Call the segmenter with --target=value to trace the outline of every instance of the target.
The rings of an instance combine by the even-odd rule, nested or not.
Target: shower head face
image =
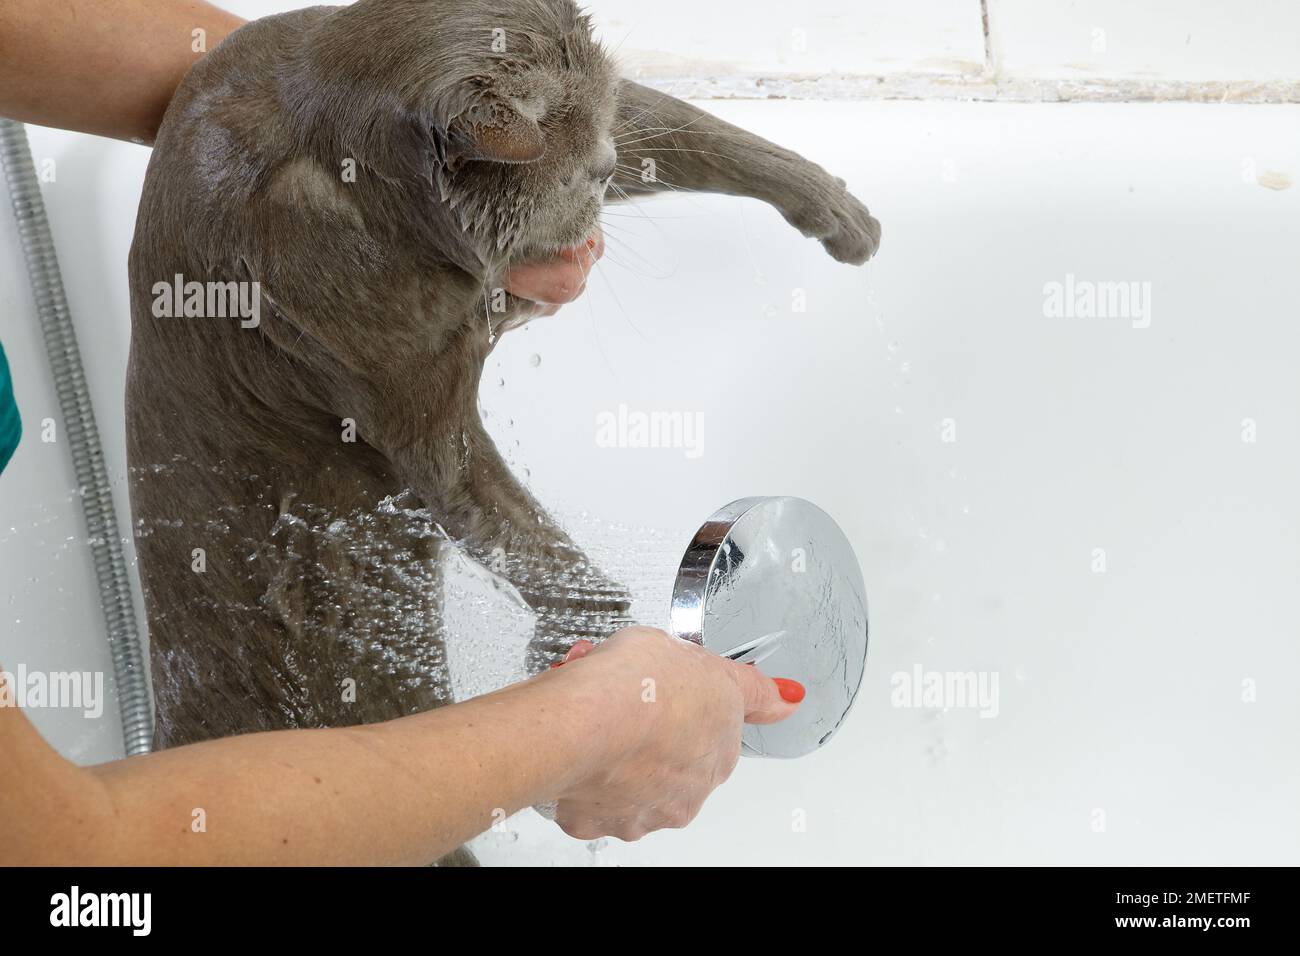
[[[795,715],[775,725],[745,725],[742,741],[745,754],[789,758],[807,754],[826,743],[846,718],[861,683],[867,650],[867,603],[861,570],[851,544],[831,517],[808,501],[792,497],[762,497],[737,500],[715,513],[699,530],[684,555],[674,587],[670,627],[676,635],[732,659],[758,664],[766,674],[798,680],[808,690]]]

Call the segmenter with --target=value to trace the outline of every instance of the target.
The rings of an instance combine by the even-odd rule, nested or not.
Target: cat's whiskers
[[[653,218],[648,215],[638,202],[636,202],[630,194],[618,184],[611,181],[610,188],[614,189],[624,202],[628,203],[629,206],[645,220],[653,225],[658,232],[658,227]]]
[[[632,319],[621,299],[615,290],[615,284],[604,273],[604,269],[599,269],[599,273],[600,277],[613,297],[625,322],[631,327],[638,337],[644,342],[648,343],[649,339],[645,335],[639,327]]]
[[[693,219],[703,218],[708,214],[702,213],[697,214],[681,215],[660,215],[656,216],[657,219],[664,220]],[[621,219],[634,219],[641,218],[640,213],[623,213],[608,211],[603,211],[601,215]]]
[[[672,138],[675,134],[688,131],[690,126],[706,117],[703,115],[677,127],[661,127],[639,126],[620,136],[614,136],[615,145],[620,148],[655,139],[664,138],[672,142]],[[708,139],[732,138],[740,140],[747,140],[747,134],[743,131],[711,130],[707,132]],[[638,139],[627,139],[626,136],[640,135]],[[655,147],[667,149],[671,147]]]
[[[606,231],[606,254],[610,261],[641,277],[658,278],[669,278],[673,272],[663,270],[642,254],[619,234],[623,229],[611,223],[602,222],[602,226]],[[625,250],[637,259],[646,267],[644,270],[636,268],[630,263],[609,253],[615,248]],[[652,217],[638,209],[644,219],[657,227]],[[664,236],[666,242],[668,237]]]
[[[669,135],[686,130],[687,128],[705,117],[706,113],[695,117],[678,127],[669,129],[662,127],[640,127],[632,131],[634,133],[650,133],[653,135],[643,138],[653,138],[658,135]],[[632,140],[633,144],[642,140]]]
[[[655,271],[657,267],[638,253],[631,244],[617,238],[613,251],[607,249],[606,258],[613,264],[625,269],[632,274],[642,278],[662,279],[671,277],[671,272]],[[634,258],[639,259],[647,268],[642,268],[637,264],[622,257],[621,253],[628,253]]]
[[[654,181],[667,187],[675,192],[686,193],[700,193],[701,191],[677,184],[656,175]],[[640,179],[642,171],[634,167],[620,164],[616,167],[634,178]],[[624,191],[625,201],[634,202],[633,197]]]
[[[636,199],[617,183],[611,182],[611,186],[621,198],[625,202],[642,218],[651,224],[666,242],[667,238],[659,228],[656,219],[664,217],[651,217]],[[695,192],[684,187],[676,187],[669,183],[663,183],[676,192],[688,194]],[[667,218],[688,218],[686,217],[666,217]],[[602,214],[608,214],[602,209]]]
[[[628,132],[624,135],[647,134],[640,139],[630,140],[615,136],[615,143],[620,146],[633,145],[644,140],[660,138],[669,138],[677,133],[687,131],[688,124],[678,127],[652,127],[642,126]],[[743,131],[733,132],[723,131],[710,131],[706,134],[709,139],[731,138],[740,139],[745,139]]]
[[[655,147],[648,147],[638,150],[635,149],[627,151],[635,154],[652,150],[658,153],[697,153],[705,155],[715,156],[724,160],[731,161],[733,157],[729,157],[724,154],[709,150],[683,147],[653,146]]]
[[[651,217],[636,198],[616,182],[611,181],[610,186],[623,201],[637,214],[652,225],[662,238],[667,239],[655,220],[663,217]],[[669,183],[664,183],[677,192],[693,192],[684,188],[678,188]]]
[[[649,341],[637,325],[633,322],[615,288],[615,284],[605,275],[600,261],[594,261],[592,271],[598,274],[615,300],[624,320],[643,341]],[[588,306],[592,316],[593,331],[596,331],[594,306],[588,296]],[[606,256],[609,256],[611,239],[618,243],[618,238],[606,235]],[[608,358],[600,345],[598,332],[596,332],[596,341],[606,359],[607,366],[609,365]],[[615,264],[624,265],[615,258],[609,257]]]
[[[644,118],[656,112],[654,105],[648,105],[635,115],[628,118],[611,129],[611,134],[616,134],[620,131],[640,122]]]
[[[481,288],[484,305],[488,334],[488,339],[490,343],[495,339],[495,334],[492,326],[489,294],[487,286],[486,275]]]

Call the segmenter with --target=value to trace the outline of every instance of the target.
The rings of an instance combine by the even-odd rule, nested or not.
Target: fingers
[[[702,808],[705,795],[687,796],[679,795],[660,804],[646,807],[625,806],[617,810],[608,806],[561,801],[557,806],[554,821],[567,835],[576,839],[589,840],[612,837],[628,842],[635,842],[649,833],[664,829],[682,829],[694,820]]]
[[[603,254],[605,247],[605,241],[602,227],[598,224],[584,242],[560,250],[559,257],[566,261],[576,261],[585,265],[587,272]]]
[[[550,669],[558,668],[568,662],[580,659],[586,656],[595,648],[595,644],[589,640],[581,639],[571,647],[562,660],[550,664]]]
[[[575,671],[607,685],[635,687],[646,673],[655,674],[662,687],[672,689],[663,699],[668,703],[644,722],[644,732],[613,751],[612,764],[558,796],[555,822],[569,835],[583,840],[609,835],[629,842],[658,829],[685,827],[697,814],[709,794],[730,775],[741,755],[737,702],[747,723],[772,723],[790,717],[803,697],[803,687],[795,681],[765,676],[751,665],[739,664],[656,629],[629,626],[596,646],[586,640],[575,643],[561,664],[592,656],[592,662]]]
[[[557,807],[555,822],[566,834],[575,839],[588,841],[608,837],[613,837],[629,842],[634,842],[655,828],[643,821],[643,809],[632,806],[620,806],[616,807],[580,801],[560,801]]]
[[[793,714],[803,696],[803,687],[796,682],[782,678],[773,679],[765,676],[754,666],[725,661],[742,692],[745,711],[745,722],[755,724],[774,723],[785,719]]]
[[[584,291],[588,274],[605,249],[603,232],[598,228],[584,243],[561,250],[556,258],[544,262],[526,263],[511,269],[505,277],[505,288],[514,296],[553,306],[573,301]]]
[[[581,639],[574,644],[567,653],[563,661],[565,663],[585,657],[594,649],[595,645],[591,640]]]
[[[578,297],[585,288],[586,268],[579,262],[558,259],[545,262],[525,264],[514,268],[506,275],[505,288],[512,294],[521,298],[549,305],[557,305],[569,302]]]

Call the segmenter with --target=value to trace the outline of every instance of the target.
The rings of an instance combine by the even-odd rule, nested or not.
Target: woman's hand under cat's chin
[[[538,307],[528,318],[554,314],[560,306],[576,299],[585,289],[588,274],[604,251],[604,236],[598,224],[584,243],[562,249],[555,258],[546,261],[525,263],[510,269],[505,278],[505,289],[513,295],[537,303]]]

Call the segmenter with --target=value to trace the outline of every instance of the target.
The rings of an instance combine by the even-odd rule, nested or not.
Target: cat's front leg
[[[619,159],[611,199],[667,190],[719,193],[754,197],[771,204],[803,235],[818,239],[834,259],[860,265],[873,255],[880,244],[881,226],[864,205],[847,191],[844,182],[803,157],[673,97],[625,79],[619,89],[619,115],[614,134]]]
[[[484,337],[468,329],[452,337],[438,354],[422,352],[396,357],[382,374],[367,376],[336,374],[327,392],[336,415],[353,419],[366,445],[383,455],[398,485],[413,490],[451,538],[461,544],[471,558],[508,580],[537,614],[535,637],[529,649],[529,668],[534,672],[564,654],[578,638],[601,639],[630,622],[627,591],[601,573],[513,475],[484,428],[477,409],[479,380],[487,348]]]
[[[466,416],[455,439],[436,443],[441,449],[458,448],[453,462],[445,455],[421,455],[421,463],[436,462],[441,476],[434,481],[413,481],[451,535],[457,539],[471,557],[509,582],[536,614],[534,636],[528,648],[527,670],[534,674],[560,658],[580,639],[599,641],[631,623],[629,593],[593,563],[513,475],[479,420]]]

